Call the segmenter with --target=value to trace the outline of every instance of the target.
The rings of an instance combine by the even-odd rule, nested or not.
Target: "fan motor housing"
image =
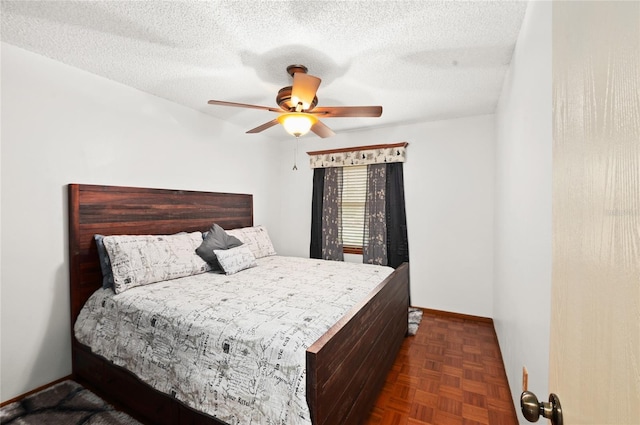
[[[307,73],[308,73],[308,69],[306,66],[298,64],[292,64],[287,67],[287,72],[292,78],[296,72]]]
[[[291,101],[292,86],[288,86],[280,89],[276,97],[276,102],[280,108],[286,111],[295,111],[295,106]],[[316,106],[318,101],[317,96],[315,96],[312,103],[305,111],[310,111]]]

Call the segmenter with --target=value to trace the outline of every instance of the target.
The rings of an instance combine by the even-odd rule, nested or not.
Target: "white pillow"
[[[117,294],[131,288],[152,283],[202,273],[212,269],[195,251],[202,242],[202,232],[194,232],[169,235],[130,235],[108,236],[104,237],[103,241],[110,258],[114,279],[114,289]]]
[[[229,230],[228,229],[227,234],[234,236],[247,245],[254,255],[256,259],[268,256],[276,255],[276,252],[273,246],[267,231],[265,227],[261,225]]]
[[[247,245],[242,245],[238,247],[225,250],[213,250],[221,267],[227,275],[231,275],[243,270],[257,265],[255,257]]]

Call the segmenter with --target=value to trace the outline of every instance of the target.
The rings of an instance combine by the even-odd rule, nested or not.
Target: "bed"
[[[408,265],[404,263],[306,349],[306,400],[313,425],[359,424],[366,419],[406,334],[409,278]],[[206,231],[214,221],[227,230],[253,226],[253,201],[251,195],[72,184],[68,186],[71,318],[72,330],[80,311],[91,295],[101,287],[102,277],[93,235],[138,235]],[[73,378],[146,424],[225,424],[215,418],[187,406],[170,395],[155,390],[130,372],[95,354],[72,336]]]

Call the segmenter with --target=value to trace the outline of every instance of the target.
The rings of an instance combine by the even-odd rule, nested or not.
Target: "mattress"
[[[132,372],[155,389],[170,395],[189,406],[230,424],[311,424],[306,399],[305,350],[394,270],[390,267],[278,256],[258,258],[257,266],[229,276],[212,272],[136,287],[116,295],[111,289],[100,289],[91,296],[83,308],[74,327],[76,338],[95,353]]]

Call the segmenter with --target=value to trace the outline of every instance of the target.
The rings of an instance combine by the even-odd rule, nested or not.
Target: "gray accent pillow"
[[[103,240],[104,236],[99,234],[95,234],[94,238],[96,242],[99,259],[103,278],[102,285],[104,289],[114,287],[114,279],[110,259],[105,247]]]
[[[196,249],[196,253],[205,261],[214,268],[218,269],[220,268],[214,250],[225,250],[237,247],[243,244],[239,239],[226,233],[224,229],[218,225],[214,223],[208,232],[201,245]]]

